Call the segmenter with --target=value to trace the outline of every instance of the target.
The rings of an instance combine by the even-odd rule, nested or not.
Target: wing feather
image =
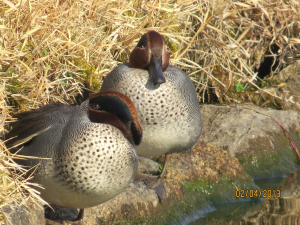
[[[54,104],[47,105],[40,108],[17,114],[12,117],[19,119],[15,122],[11,123],[12,128],[9,132],[5,137],[6,141],[6,145],[8,148],[15,147],[19,145],[25,145],[29,142],[36,136],[48,130],[56,124],[66,124],[70,117],[71,117],[72,113],[77,106],[68,105],[60,103],[52,103]]]

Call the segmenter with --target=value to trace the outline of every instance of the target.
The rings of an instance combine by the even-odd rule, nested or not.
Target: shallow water
[[[251,224],[300,224],[300,169],[294,173],[291,173],[287,176],[264,179],[256,179],[255,184],[262,190],[261,195],[264,193],[271,196],[266,198],[258,197],[237,198],[226,202],[212,202],[210,206],[202,209],[196,209],[190,214],[184,217],[181,221],[173,224],[192,225],[204,225],[208,224],[215,225],[228,224],[233,225],[237,224],[242,225]],[[258,189],[258,194],[261,192]]]

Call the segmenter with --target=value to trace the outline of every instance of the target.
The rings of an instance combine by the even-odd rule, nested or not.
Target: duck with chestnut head
[[[109,200],[123,191],[132,181],[136,173],[138,164],[136,151],[134,146],[141,142],[142,134],[142,129],[138,119],[137,112],[131,100],[123,94],[111,91],[95,94],[79,106],[67,105],[59,103],[55,103],[33,110],[15,115],[18,121],[12,124],[12,129],[6,137],[7,141],[6,145],[12,152],[22,156],[29,156],[29,158],[16,160],[18,163],[28,168],[30,173],[34,171],[32,182],[40,184],[43,188],[33,187],[39,190],[42,198],[49,203],[68,208],[81,208],[80,213],[77,219],[82,219],[84,208],[95,206]]]
[[[165,163],[171,153],[179,152],[190,149],[197,142],[202,130],[202,123],[200,109],[195,89],[191,80],[187,74],[177,67],[169,65],[169,61],[171,53],[167,48],[166,43],[162,35],[155,31],[149,31],[141,37],[137,45],[130,54],[129,62],[118,66],[105,77],[100,92],[105,91],[118,91],[128,96],[134,103],[137,109],[139,120],[143,129],[143,139],[141,144],[136,148],[138,155],[147,157],[154,156],[166,155]]]

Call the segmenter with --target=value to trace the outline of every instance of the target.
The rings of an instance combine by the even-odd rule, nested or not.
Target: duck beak
[[[161,84],[166,82],[163,72],[162,67],[162,60],[160,56],[160,58],[156,58],[153,56],[152,55],[148,69],[149,73],[153,80],[155,84]]]

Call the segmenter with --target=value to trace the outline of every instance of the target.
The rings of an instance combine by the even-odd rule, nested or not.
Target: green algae
[[[212,202],[214,205],[222,205],[225,209],[229,203],[248,201],[247,207],[238,207],[233,205],[233,207],[237,207],[236,210],[240,210],[236,215],[237,218],[245,214],[247,210],[259,201],[256,196],[247,196],[242,197],[237,196],[238,191],[245,190],[261,190],[261,188],[255,184],[252,178],[245,173],[241,176],[237,177],[220,176],[218,180],[213,180],[208,178],[200,177],[194,180],[184,180],[183,183],[185,191],[184,197],[178,200],[174,200],[161,204],[152,215],[140,216],[133,219],[126,218],[113,222],[113,224],[131,224],[135,225],[140,224],[179,224],[182,219],[211,206]],[[254,147],[253,151],[238,154],[237,158],[247,173],[255,177],[274,177],[296,169],[299,163],[297,156],[288,139],[284,135],[274,134],[271,136],[273,141],[270,145],[270,139],[257,139],[250,142]],[[218,212],[212,213],[212,215],[220,215],[216,221],[220,224],[229,222],[232,218],[221,213],[218,208]],[[300,133],[292,133],[291,135],[296,145],[300,143]],[[101,220],[98,224],[109,224],[108,222]],[[213,223],[215,218],[209,217],[208,220]]]
[[[259,138],[255,140],[250,141],[249,143],[255,150],[251,152],[237,154],[236,156],[246,172],[253,177],[257,178],[282,176],[286,173],[293,171],[297,168],[299,164],[299,160],[297,156],[288,139],[283,136],[285,135],[274,135],[269,134],[272,139],[273,149],[268,148],[264,143],[265,142],[271,143],[269,138]],[[292,133],[293,138],[296,145],[299,146],[300,140],[298,133]]]
[[[138,216],[133,219],[124,218],[124,219],[111,222],[100,219],[98,220],[98,224],[101,225],[111,224],[118,225],[128,225],[126,224],[135,225],[158,225],[156,224],[163,225],[167,225],[178,222],[184,218],[186,214],[187,215],[193,212],[194,209],[198,207],[204,208],[210,206],[210,204],[205,197],[199,194],[195,194],[193,195],[189,195],[184,198],[184,200],[181,200],[164,203],[157,208],[156,212],[152,215]]]
[[[207,179],[200,179],[190,182],[184,181],[184,185],[188,193],[200,193],[204,195],[211,201],[233,201],[237,199],[236,191],[243,190],[259,190],[259,187],[255,185],[253,180],[249,177],[235,178],[230,178],[223,176],[218,181]]]
[[[179,223],[186,217],[193,214],[196,211],[209,211],[212,207],[212,202],[234,202],[242,200],[236,197],[236,189],[259,189],[254,183],[252,179],[248,177],[246,178],[236,179],[224,177],[217,181],[213,181],[207,178],[202,178],[192,181],[183,181],[185,192],[185,196],[181,199],[163,202],[155,211],[152,215],[138,216],[132,219],[125,216],[124,219],[111,222],[100,219],[98,221],[100,225],[108,224],[123,225],[140,225],[145,224],[150,225],[155,224],[166,225]]]

